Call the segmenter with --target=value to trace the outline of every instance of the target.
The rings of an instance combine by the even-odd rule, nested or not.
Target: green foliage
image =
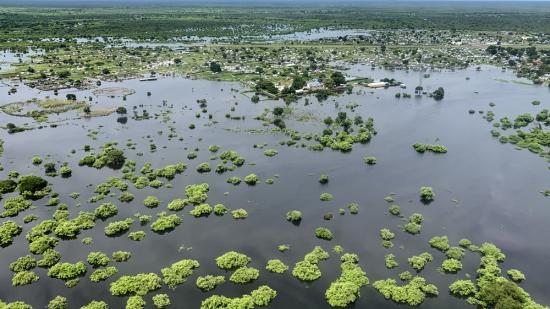
[[[476,293],[478,291],[477,290],[474,283],[470,280],[458,280],[454,282],[449,286],[449,288],[451,293],[456,296],[465,297],[469,296]]]
[[[210,167],[209,163],[204,162],[204,163],[199,164],[196,169],[198,173],[206,173],[211,171],[211,167]]]
[[[416,306],[421,304],[425,299],[427,294],[436,296],[438,293],[437,289],[434,285],[428,284],[424,278],[416,276],[405,285],[399,286],[396,281],[392,279],[380,280],[373,283],[373,287],[379,291],[386,299],[392,299],[394,302],[407,304],[411,306]]]
[[[144,299],[140,296],[136,295],[129,297],[126,304],[125,309],[142,309],[145,307],[146,303]]]
[[[95,267],[106,266],[110,261],[109,257],[104,253],[102,252],[90,252],[87,257],[87,262],[91,265]]]
[[[244,267],[250,263],[251,258],[243,254],[234,251],[230,251],[216,258],[215,260],[218,267],[225,270],[231,270]]]
[[[450,258],[452,259],[447,259],[443,261],[441,267],[443,271],[451,273],[455,273],[460,270],[462,269],[462,263],[458,260],[454,259]]]
[[[341,258],[341,270],[342,272],[340,276],[336,281],[332,282],[330,286],[325,292],[325,296],[330,306],[335,307],[346,307],[355,302],[360,295],[360,288],[370,283],[364,271],[357,264],[359,260],[358,255],[346,253]]]
[[[179,285],[186,281],[186,278],[190,276],[193,272],[193,269],[198,268],[200,265],[198,261],[194,260],[187,259],[183,260],[173,263],[170,267],[160,269],[163,276],[163,283],[169,287],[174,288]]]
[[[252,282],[250,281],[256,280],[259,276],[259,270],[255,269],[256,268],[248,267],[244,266],[235,270],[233,274],[231,275],[229,279],[231,282],[238,283],[242,284]]]
[[[227,179],[227,183],[234,184],[232,185],[236,185],[240,184],[241,180],[240,178],[236,176],[232,176]]]
[[[173,200],[169,203],[168,203],[167,207],[169,210],[176,211],[182,210],[187,204],[187,200],[178,198]]]
[[[47,309],[67,309],[68,307],[68,302],[66,298],[61,296],[57,296],[51,300],[48,304]]]
[[[113,296],[136,295],[141,296],[146,295],[148,292],[156,290],[161,287],[161,279],[157,274],[153,273],[142,273],[132,276],[126,275],[119,278],[115,281],[111,283],[110,287],[110,291]]]
[[[196,281],[196,286],[204,292],[206,292],[212,290],[218,285],[222,284],[226,281],[224,276],[218,276],[208,275],[206,276],[199,276]]]
[[[48,268],[56,264],[60,261],[61,257],[61,254],[53,249],[48,249],[44,251],[43,251],[41,260],[37,261],[37,266],[41,267]]]
[[[400,214],[400,206],[398,205],[391,205],[389,208],[389,213],[395,216],[399,216]]]
[[[131,218],[126,218],[128,219],[117,221],[111,222],[106,226],[104,230],[106,235],[109,236],[114,236],[119,235],[125,232],[130,229],[131,224],[135,221]]]
[[[329,176],[327,175],[321,175],[319,179],[319,183],[323,184],[327,184],[329,181]]]
[[[385,255],[385,264],[386,268],[391,269],[399,266],[398,262],[395,259],[395,255],[393,254],[389,254]]]
[[[450,247],[447,236],[434,236],[429,242],[430,246],[444,252],[448,250]]]
[[[507,271],[507,273],[511,280],[516,282],[520,282],[526,279],[525,275],[520,271],[516,269],[511,269]]]
[[[8,179],[4,180],[0,180],[0,194],[4,194],[14,192],[17,186],[17,182],[11,179]]]
[[[12,278],[12,286],[19,286],[26,285],[30,284],[39,280],[39,276],[35,273],[32,271],[24,270],[14,274]]]
[[[170,231],[182,223],[182,219],[177,215],[176,214],[168,215],[161,213],[157,219],[151,225],[151,230],[157,233],[162,233]]]
[[[431,201],[434,199],[435,195],[432,188],[430,187],[421,187],[420,190],[420,196],[423,201]]]
[[[197,205],[188,213],[195,217],[204,217],[208,216],[212,213],[213,209],[209,204],[199,204],[201,205]]]
[[[424,153],[426,151],[430,151],[436,153],[446,153],[448,150],[445,146],[432,144],[428,144],[417,143],[413,144],[413,148],[418,152],[420,153]]]
[[[109,307],[107,303],[103,301],[93,301],[88,304],[84,306],[83,306],[79,309],[108,309]]]
[[[422,270],[429,261],[430,263],[433,259],[433,256],[429,253],[428,252],[424,252],[417,256],[413,256],[407,259],[411,267],[418,271]]]
[[[220,216],[224,215],[228,211],[226,207],[222,204],[216,204],[213,209],[215,214],[216,215]]]
[[[211,296],[202,301],[200,309],[244,308],[253,309],[257,307],[262,307],[266,306],[276,297],[277,293],[276,291],[264,285],[259,287],[251,292],[250,295],[246,294],[240,297],[234,298],[229,298],[224,296],[214,295]]]
[[[25,255],[27,256],[20,257],[14,262],[10,263],[9,268],[11,271],[15,272],[19,272],[33,269],[37,266],[37,262],[35,258],[34,257],[30,255]]]
[[[6,247],[12,244],[14,238],[22,232],[22,227],[16,224],[15,221],[9,220],[3,222],[0,226],[0,246],[2,247]]]
[[[98,282],[103,281],[109,278],[114,275],[118,272],[117,268],[113,266],[97,269],[90,275],[90,280],[93,282]]]
[[[273,273],[279,273],[279,274],[283,273],[288,270],[289,267],[280,260],[278,259],[272,259],[268,261],[266,267],[267,270]]]
[[[143,231],[134,231],[129,233],[128,238],[134,241],[140,241],[144,239],[146,235],[147,234]]]
[[[185,191],[185,193],[190,204],[199,204],[205,202],[208,197],[207,193],[209,190],[209,186],[206,182],[201,184],[195,184],[186,186]]]
[[[302,213],[300,211],[296,210],[292,210],[292,211],[287,212],[286,217],[287,220],[293,222],[297,222],[301,221],[302,217]]]
[[[254,174],[249,174],[244,178],[244,182],[249,185],[256,185],[259,180],[259,178]]]
[[[114,251],[112,255],[113,260],[114,260],[117,262],[124,262],[128,260],[131,256],[131,254],[130,252],[122,251]]]
[[[329,254],[319,246],[316,246],[313,251],[305,255],[303,260],[296,263],[294,267],[292,272],[293,276],[300,280],[305,281],[313,281],[321,277],[321,273],[319,268],[317,264],[322,260],[325,260],[329,258]]]
[[[12,217],[16,216],[21,212],[32,207],[32,202],[27,200],[22,196],[12,196],[14,197],[10,197],[4,202],[4,206],[5,211],[0,214],[1,217]]]
[[[331,194],[327,193],[322,193],[320,196],[320,200],[323,201],[330,201],[334,198],[333,197]]]
[[[264,151],[264,155],[269,156],[267,157],[272,157],[278,154],[278,151],[274,149],[267,149],[265,150]]]
[[[48,272],[48,276],[59,279],[64,280],[69,280],[74,279],[85,274],[87,270],[86,266],[83,262],[79,261],[79,262],[73,264],[68,262],[58,263],[54,265],[50,268]]]
[[[327,240],[331,240],[333,237],[332,233],[329,229],[322,227],[318,227],[320,228],[316,228],[315,232],[315,236],[318,238]]]
[[[375,165],[377,160],[377,158],[373,156],[368,156],[363,158],[364,162],[369,165]]]
[[[155,307],[156,308],[164,308],[168,307],[171,303],[169,296],[166,294],[157,294],[152,297],[153,303],[153,304]]]
[[[153,208],[157,207],[160,203],[160,201],[157,197],[153,196],[147,196],[144,200],[143,202],[144,206],[148,207],[149,208]]]
[[[244,219],[248,217],[248,214],[246,210],[241,208],[239,209],[234,210],[230,213],[232,213],[232,217],[235,219]]]
[[[112,203],[103,203],[95,209],[94,213],[96,218],[105,219],[114,216],[118,214],[118,210],[117,206]]]
[[[18,188],[19,192],[24,196],[32,198],[37,197],[42,197],[41,191],[45,189],[48,184],[48,182],[40,177],[32,175],[28,175],[26,176],[22,176],[19,181]]]

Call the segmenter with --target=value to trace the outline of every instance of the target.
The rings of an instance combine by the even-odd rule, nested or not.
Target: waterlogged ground
[[[15,219],[24,229],[11,246],[1,249],[0,298],[5,301],[23,300],[39,309],[58,294],[67,297],[71,308],[77,308],[94,300],[105,300],[114,308],[123,308],[127,299],[110,296],[109,284],[121,275],[154,272],[184,258],[197,259],[201,265],[187,281],[173,290],[163,288],[155,293],[168,293],[175,308],[198,308],[202,300],[213,294],[238,297],[265,283],[279,293],[269,308],[329,308],[324,296],[325,289],[340,275],[339,256],[331,251],[334,245],[341,245],[346,252],[357,253],[370,281],[398,277],[399,273],[409,269],[407,258],[425,251],[431,252],[435,259],[419,274],[439,287],[439,296],[425,301],[420,308],[466,308],[465,300],[448,295],[449,284],[470,274],[474,277],[479,264],[479,254],[467,252],[463,261],[464,269],[456,274],[442,274],[436,270],[445,256],[429,246],[428,240],[434,236],[447,235],[453,246],[463,237],[476,243],[493,242],[508,256],[501,269],[518,268],[528,279],[521,284],[539,304],[550,304],[547,282],[550,258],[549,234],[550,200],[539,192],[550,188],[550,174],[545,161],[526,150],[516,151],[512,145],[500,143],[490,135],[491,126],[477,111],[493,110],[497,118],[529,112],[534,113],[550,105],[549,88],[518,83],[513,74],[494,67],[483,67],[481,71],[431,72],[431,78],[422,78],[423,73],[399,71],[391,72],[358,65],[350,69],[350,75],[378,78],[389,77],[408,84],[408,89],[393,88],[373,90],[356,86],[353,93],[319,103],[312,95],[306,107],[303,100],[292,104],[293,114],[285,120],[287,127],[304,132],[320,132],[324,127],[320,121],[341,111],[373,118],[378,133],[367,145],[355,144],[348,154],[326,149],[321,152],[279,145],[279,141],[288,139],[283,133],[258,132],[271,129],[253,118],[268,108],[284,106],[284,102],[264,101],[253,105],[239,84],[167,78],[152,82],[127,81],[119,83],[104,83],[102,87],[123,87],[137,90],[124,103],[120,97],[93,96],[93,107],[113,108],[124,104],[129,110],[127,124],[117,122],[117,115],[79,120],[76,111],[50,117],[59,127],[38,129],[10,135],[0,130],[4,145],[2,179],[12,170],[44,176],[43,168],[31,165],[33,155],[38,154],[47,162],[68,162],[73,171],[70,178],[46,177],[74,217],[79,211],[92,211],[101,203],[111,201],[119,207],[118,215],[103,222],[98,220],[95,229],[82,231],[76,240],[61,241],[56,248],[67,262],[85,261],[90,251],[130,251],[133,255],[127,263],[115,263],[120,272],[104,283],[93,283],[85,276],[75,288],[66,288],[61,280],[49,278],[44,269],[37,269],[40,280],[28,286],[12,287],[9,263],[28,253],[28,244],[23,235],[38,221],[23,225],[22,217],[33,212],[42,220],[51,216],[56,207],[45,207],[48,198],[34,202],[37,208],[22,213]],[[87,203],[97,185],[111,176],[122,176],[120,171],[77,166],[86,143],[97,151],[105,142],[117,140],[129,159],[136,160],[138,171],[145,162],[152,162],[154,168],[181,162],[187,163],[188,169],[171,181],[173,188],[128,188],[136,197],[130,204],[120,203],[115,196],[94,204]],[[244,220],[234,220],[230,215],[195,218],[188,214],[189,207],[179,212],[184,222],[170,233],[160,235],[135,222],[129,231],[143,230],[148,234],[143,241],[133,242],[124,235],[108,239],[103,230],[107,223],[133,216],[137,213],[154,215],[166,209],[166,204],[176,198],[184,198],[184,186],[204,182],[209,183],[208,204],[222,203],[232,209],[245,208],[250,216]],[[194,284],[198,275],[223,274],[213,259],[231,249],[252,256],[251,266],[260,269],[260,278],[251,284],[239,285],[227,282],[204,294]],[[265,262],[276,257],[291,267],[317,245],[332,253],[330,259],[319,264],[323,277],[312,283],[301,283],[288,272],[283,275],[266,272]],[[208,145],[217,144],[222,150],[235,150],[247,159],[245,165],[232,172],[199,174],[195,169],[199,163],[211,161]],[[402,232],[403,220],[387,213],[389,204],[383,198],[392,194],[404,217],[416,212],[424,215],[423,230],[418,236]],[[356,308],[399,308],[369,285],[362,289]],[[54,95],[20,86],[16,94],[8,95],[9,86],[0,88],[0,101],[7,103]],[[445,99],[439,102],[427,97],[395,98],[395,92],[412,93],[420,81],[429,92],[441,86],[445,88]],[[447,154],[416,153],[411,145],[417,142],[442,144],[448,148]],[[227,184],[225,179],[233,174],[242,177],[256,173],[263,182],[255,186]],[[378,231],[387,227],[397,234],[392,249],[383,248]],[[435,201],[427,205],[420,202],[418,192],[420,186],[432,186],[436,194]],[[157,116],[169,111],[169,120],[162,116],[140,121],[131,119],[133,106]],[[37,126],[31,119],[0,114],[1,123]],[[335,234],[331,242],[315,238],[314,229],[320,226],[328,227]],[[206,99],[215,124],[204,114],[197,120],[198,99]],[[285,213],[294,209],[302,211],[302,222],[295,226],[285,220]],[[338,215],[338,208],[346,208],[351,201],[361,205],[358,215]],[[144,207],[142,201],[148,195],[157,196],[162,202],[156,210]],[[384,268],[384,255],[394,253],[400,266],[392,270]],[[252,145],[265,143],[279,154],[269,158]],[[91,91],[66,90],[58,94],[75,93],[79,99],[92,95]],[[322,203],[318,196],[325,191],[334,195],[334,200]],[[363,156],[375,156],[378,160],[375,166],[364,165]],[[328,174],[331,180],[324,186],[317,181],[321,174]],[[185,155],[196,147],[198,158],[190,161]],[[276,249],[279,244],[289,244],[291,249],[283,254]],[[246,120],[227,120],[225,114],[244,116]],[[168,126],[174,126],[178,137],[170,139]],[[130,139],[137,144],[135,150],[127,149],[126,142]],[[328,212],[334,213],[334,219],[326,222],[322,216]],[[349,103],[358,103],[354,113],[344,107]],[[83,237],[93,237],[93,245],[82,244]],[[70,192],[82,193],[76,201],[69,197]],[[157,152],[149,152],[151,142],[157,145]],[[99,131],[95,140],[87,135],[92,131]],[[262,183],[276,175],[273,185]],[[541,106],[531,106],[532,100],[541,100]],[[151,305],[150,294],[145,299]]]

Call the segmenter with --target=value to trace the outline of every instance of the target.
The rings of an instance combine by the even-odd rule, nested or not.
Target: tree
[[[121,168],[124,164],[126,159],[123,151],[119,149],[112,146],[108,146],[110,147],[105,148],[103,154],[105,157],[106,166],[111,167],[109,168],[117,169]]]
[[[337,71],[331,74],[331,78],[330,78],[336,87],[337,86],[342,85],[346,83],[346,81],[345,77],[341,72]]]
[[[75,94],[72,94],[70,93],[66,95],[66,99],[69,100],[76,101],[76,99],[77,99]]]
[[[444,88],[440,87],[439,88],[435,90],[432,94],[433,98],[436,100],[440,100],[444,98]]]
[[[211,62],[210,65],[210,70],[215,73],[220,73],[222,70],[220,64],[219,64],[216,62]]]
[[[29,176],[22,176],[19,182],[19,193],[28,192],[34,193],[43,189],[48,185],[48,182],[42,178],[37,176],[31,175],[27,175]]]
[[[297,78],[294,78],[290,89],[297,90],[304,88],[306,85],[307,84],[305,79],[302,77],[296,77]]]

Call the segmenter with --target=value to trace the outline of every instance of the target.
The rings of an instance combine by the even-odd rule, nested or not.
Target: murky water
[[[498,118],[528,112],[533,113],[550,106],[550,91],[547,87],[526,85],[496,80],[515,80],[514,74],[486,66],[480,71],[432,72],[430,78],[422,78],[419,72],[386,71],[358,65],[351,68],[350,75],[394,78],[408,85],[406,90],[396,88],[373,90],[356,86],[354,93],[320,103],[312,96],[307,107],[302,100],[292,105],[297,113],[306,111],[320,119],[344,110],[346,103],[359,103],[356,113],[364,117],[374,117],[378,134],[368,145],[355,145],[352,153],[344,154],[329,150],[314,152],[298,147],[279,146],[279,141],[288,139],[282,134],[256,134],[245,129],[263,128],[260,122],[252,119],[265,109],[285,104],[267,100],[254,105],[245,95],[229,89],[243,90],[239,84],[168,78],[152,82],[127,81],[119,83],[105,83],[102,87],[119,86],[137,90],[124,103],[120,97],[94,97],[93,106],[108,107],[127,106],[131,117],[133,105],[141,112],[144,108],[152,115],[171,109],[170,122],[163,123],[161,118],[118,124],[116,114],[100,118],[61,121],[57,128],[46,128],[10,135],[1,130],[5,151],[0,161],[4,166],[3,178],[12,170],[43,175],[43,168],[31,165],[32,156],[39,153],[46,162],[68,162],[74,172],[70,179],[46,177],[73,215],[82,210],[92,210],[99,205],[86,203],[97,184],[120,172],[105,168],[101,170],[77,166],[86,143],[97,149],[107,141],[117,140],[128,158],[137,160],[138,171],[146,161],[158,167],[182,161],[188,165],[187,171],[172,181],[174,188],[136,190],[131,184],[129,189],[137,198],[130,204],[120,203],[115,197],[104,199],[119,205],[119,215],[104,222],[99,221],[93,230],[83,231],[76,240],[61,241],[57,248],[62,254],[62,261],[74,262],[85,259],[90,251],[132,251],[132,257],[127,263],[115,263],[120,273],[103,283],[92,283],[85,276],[75,288],[66,288],[61,280],[48,278],[44,269],[36,269],[41,279],[30,286],[11,288],[8,264],[29,251],[24,235],[36,222],[23,225],[22,216],[35,212],[43,221],[56,209],[45,206],[46,200],[35,201],[36,209],[24,211],[16,220],[25,228],[11,246],[0,250],[3,266],[0,270],[0,298],[9,301],[21,299],[41,309],[56,294],[68,297],[71,308],[77,308],[93,299],[105,300],[114,308],[123,308],[126,298],[110,297],[109,283],[121,275],[157,271],[180,259],[195,258],[202,266],[182,285],[173,290],[163,289],[157,292],[169,293],[175,308],[198,308],[201,300],[215,293],[233,297],[248,293],[259,285],[267,284],[279,292],[270,308],[329,308],[324,299],[324,291],[340,274],[337,254],[319,265],[324,276],[310,284],[301,283],[288,272],[282,275],[268,273],[264,268],[268,259],[279,258],[291,267],[317,244],[329,251],[336,243],[361,256],[360,264],[371,281],[393,277],[409,269],[406,258],[427,250],[436,258],[419,274],[439,287],[440,296],[426,300],[420,308],[466,308],[465,301],[448,295],[448,285],[456,279],[475,274],[479,261],[479,255],[467,253],[462,271],[455,275],[441,274],[436,270],[445,256],[429,247],[428,240],[435,235],[447,235],[454,246],[463,237],[479,244],[488,240],[502,248],[507,258],[501,269],[518,268],[528,277],[522,285],[539,303],[550,304],[547,281],[550,270],[550,244],[547,240],[550,230],[550,200],[538,192],[550,188],[550,175],[547,162],[527,151],[516,151],[512,145],[502,145],[490,135],[491,126],[478,114],[470,115],[467,110],[493,110]],[[123,236],[108,239],[102,229],[109,222],[141,213],[154,215],[163,210],[171,199],[184,196],[185,185],[202,182],[210,183],[209,204],[224,203],[229,209],[244,208],[250,213],[248,219],[236,221],[230,215],[195,219],[182,210],[183,224],[164,236],[151,232],[149,227],[134,223],[130,231],[143,230],[148,233],[144,241],[134,242]],[[261,269],[260,279],[250,284],[238,285],[228,282],[204,294],[193,285],[198,275],[223,274],[215,265],[214,258],[230,250],[242,252],[253,258],[251,266]],[[211,143],[241,153],[249,163],[233,172],[221,175],[196,173],[195,168],[200,162],[209,162]],[[424,214],[423,232],[415,237],[401,231],[402,220],[387,214],[388,203],[383,198],[393,192],[404,216],[417,212]],[[355,308],[399,308],[369,285],[363,289]],[[438,102],[428,98],[395,99],[395,91],[412,93],[420,81],[426,90],[445,87],[445,100]],[[20,86],[16,94],[8,95],[9,87],[0,87],[0,100],[5,103],[54,95]],[[224,181],[231,175],[243,176],[254,172],[263,180],[278,175],[273,185],[265,184],[232,186]],[[449,147],[445,155],[418,154],[410,147],[414,142],[439,143]],[[418,200],[418,188],[425,185],[433,186],[436,194],[435,202],[425,206]],[[286,119],[287,127],[317,132],[323,128],[320,122],[301,122]],[[388,228],[397,233],[392,249],[383,249],[379,235],[380,228]],[[198,120],[194,114],[200,110],[196,99],[208,99],[208,111],[217,123],[210,126],[205,113]],[[314,229],[320,225],[330,228],[335,238],[330,242],[314,238]],[[285,220],[286,212],[295,209],[302,210],[304,220],[296,227]],[[155,195],[164,202],[156,209],[147,209],[141,202],[147,195]],[[280,153],[271,159],[263,155],[263,150],[252,148],[255,143],[266,143]],[[339,208],[344,208],[351,202],[359,202],[359,215],[337,215]],[[393,252],[401,266],[392,270],[384,268],[384,256]],[[0,114],[1,123],[31,123],[30,119]],[[246,120],[231,120],[224,117],[234,105],[236,109],[231,115],[244,115]],[[362,158],[367,155],[377,156],[376,166],[366,166]],[[173,126],[183,141],[168,138],[168,125]],[[196,147],[200,149],[198,158],[189,161],[185,154]],[[319,202],[321,192],[334,194],[333,202]],[[92,92],[66,90],[58,94],[76,93],[80,100]],[[329,174],[330,182],[326,186],[318,183],[319,174]],[[277,251],[278,244],[289,244],[292,248],[284,254]],[[137,150],[125,149],[128,138],[137,143]],[[88,236],[93,237],[93,246],[82,245],[81,239]],[[86,137],[90,130],[99,130],[97,140]],[[76,117],[76,113],[66,113],[50,120]],[[333,221],[323,221],[326,212],[336,213]],[[150,138],[158,146],[155,153],[149,153]],[[74,191],[82,193],[76,201],[67,195]],[[538,107],[530,104],[535,98],[543,102]],[[187,128],[192,122],[196,125],[195,131]],[[193,250],[177,250],[183,245]],[[497,105],[490,109],[489,101]]]

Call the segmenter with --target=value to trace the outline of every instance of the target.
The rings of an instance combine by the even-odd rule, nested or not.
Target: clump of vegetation
[[[243,254],[234,251],[230,251],[216,258],[215,260],[218,267],[225,270],[231,270],[244,267],[250,263],[251,258]]]
[[[140,241],[144,239],[146,235],[147,234],[143,231],[133,231],[135,232],[131,232],[128,234],[128,238],[134,241]]]
[[[176,214],[168,215],[164,214],[166,213],[161,213],[157,219],[151,225],[151,230],[157,233],[162,233],[170,231],[174,229],[174,228],[182,223],[182,219],[177,215]]]
[[[375,165],[377,160],[377,158],[373,156],[366,156],[368,157],[364,157],[364,159],[363,159],[366,164],[371,165]]]
[[[168,307],[171,303],[169,296],[166,294],[157,294],[152,297],[153,303],[153,304],[155,307],[156,308],[164,308]]]
[[[114,260],[117,262],[125,262],[131,257],[131,253],[126,251],[114,251],[112,255],[113,260]]]
[[[106,266],[110,261],[109,257],[104,253],[102,252],[90,252],[87,257],[87,262],[91,265],[95,267],[97,267]]]
[[[342,272],[339,278],[335,281],[331,283],[330,287],[326,290],[325,295],[326,299],[330,306],[335,307],[346,307],[355,302],[360,295],[360,288],[370,283],[364,271],[356,264],[360,261],[356,254],[345,253],[341,258],[341,268]]]
[[[323,184],[327,184],[329,181],[329,176],[327,175],[321,175],[319,179],[319,183]]]
[[[322,227],[320,227],[315,230],[315,236],[318,238],[326,240],[332,240],[333,236],[331,231],[329,229]]]
[[[434,236],[429,242],[430,246],[444,252],[446,252],[450,247],[449,243],[448,238],[447,236]]]
[[[21,286],[30,284],[39,280],[39,276],[35,273],[32,271],[29,271],[26,270],[15,273],[12,278],[12,286]]]
[[[209,190],[209,186],[206,182],[201,184],[195,184],[186,186],[185,191],[185,193],[187,197],[188,202],[192,204],[199,204],[205,202],[208,197],[207,193]]]
[[[240,178],[236,176],[232,176],[227,179],[227,183],[234,184],[232,185],[237,185],[241,183],[241,179]]]
[[[321,277],[321,272],[318,266],[318,263],[329,258],[329,253],[324,250],[320,247],[316,246],[313,251],[305,255],[303,260],[296,263],[294,267],[292,272],[293,276],[300,280],[305,281],[313,281]]]
[[[78,281],[78,277],[82,276],[86,273],[87,269],[86,265],[80,261],[76,263],[60,262],[54,265],[48,270],[48,276],[54,278],[60,279],[65,281],[71,285],[75,285]]]
[[[267,262],[266,269],[271,272],[274,273],[279,273],[279,274],[283,273],[288,270],[289,267],[280,260],[278,259],[272,259]]]
[[[48,182],[40,177],[32,175],[26,175],[28,176],[23,176],[19,179],[18,188],[20,194],[26,198],[35,199],[42,198],[48,194],[47,186]]]
[[[218,276],[208,275],[206,276],[199,276],[196,281],[196,286],[204,292],[206,292],[212,290],[217,286],[224,283],[225,281],[225,277],[223,276]]]
[[[423,220],[423,216],[421,214],[415,213],[409,217],[409,221],[404,227],[405,231],[411,234],[416,234],[420,233],[422,227],[421,224]]]
[[[422,201],[428,202],[433,200],[435,196],[435,193],[434,193],[432,188],[424,186],[420,188],[420,197]]]
[[[251,292],[250,295],[246,294],[241,297],[235,298],[229,298],[224,296],[214,295],[209,297],[202,301],[200,309],[227,308],[233,308],[231,307],[241,308],[245,307],[248,308],[253,309],[257,307],[263,307],[268,305],[276,296],[277,292],[269,287],[264,285]]]
[[[157,197],[153,196],[147,196],[144,200],[143,202],[144,206],[148,207],[149,208],[153,208],[157,207],[160,203],[160,201]]]
[[[57,296],[54,298],[48,303],[47,308],[48,309],[67,309],[68,307],[68,301],[65,297],[59,296]]]
[[[391,205],[388,210],[390,214],[391,214],[395,216],[399,216],[400,214],[400,206],[398,205]]]
[[[118,210],[117,206],[112,203],[104,203],[97,207],[94,212],[96,218],[102,219],[106,219],[115,215],[118,214]]]
[[[428,252],[424,252],[417,256],[413,256],[407,259],[411,267],[418,271],[422,270],[429,261],[430,263],[433,259],[433,256],[429,253]]]
[[[182,210],[187,204],[187,200],[178,198],[173,200],[169,203],[168,203],[167,207],[169,210],[176,211]]]
[[[520,271],[516,269],[511,269],[507,271],[507,273],[511,280],[512,280],[515,282],[520,282],[526,279],[525,275]]]
[[[264,151],[264,155],[269,156],[267,157],[272,157],[278,154],[278,151],[274,149],[267,149]]]
[[[208,216],[212,213],[213,209],[209,204],[199,204],[201,205],[197,205],[188,213],[195,217],[204,217]]]
[[[389,254],[385,255],[385,264],[386,268],[391,269],[399,266],[398,262],[395,259],[395,255],[393,254]]]
[[[22,227],[16,224],[15,221],[9,220],[3,222],[0,226],[0,246],[2,247],[6,247],[12,244],[14,238],[22,232]]]
[[[241,208],[239,209],[233,210],[231,213],[233,218],[236,219],[244,219],[248,217],[248,214],[246,210]]]
[[[249,174],[244,178],[244,182],[249,185],[254,185],[258,183],[259,182],[259,178],[254,174]]]
[[[328,193],[322,193],[320,196],[320,200],[323,201],[331,201],[333,198],[332,194]]]
[[[104,230],[106,235],[109,236],[116,236],[122,234],[130,229],[131,224],[135,221],[131,218],[126,218],[128,219],[117,221],[111,222],[106,226]]]
[[[233,274],[231,275],[229,279],[231,282],[238,283],[242,284],[252,282],[250,281],[256,280],[259,276],[259,270],[255,269],[256,268],[248,267],[244,266],[235,270]]]
[[[470,280],[458,280],[454,282],[449,286],[449,287],[451,294],[456,295],[454,296],[465,297],[470,296],[476,293],[478,291],[477,290],[474,283]]]
[[[123,151],[115,147],[113,143],[106,143],[103,147],[101,152],[97,155],[89,154],[84,157],[79,161],[79,165],[84,165],[100,169],[106,166],[113,169],[118,169],[122,168],[126,160],[126,158]]]
[[[117,296],[134,295],[143,296],[152,291],[159,289],[162,281],[158,275],[154,273],[141,273],[133,276],[127,275],[122,276],[115,281],[111,283],[110,287],[110,291],[113,296]]]
[[[13,217],[17,216],[20,212],[24,211],[32,207],[32,202],[19,195],[20,196],[14,196],[10,197],[5,201],[3,206],[5,210],[5,211],[0,214],[0,217]]]
[[[287,212],[286,217],[287,220],[291,222],[297,222],[301,221],[302,217],[302,213],[300,211],[296,210],[292,210],[292,211]]]
[[[116,267],[112,266],[109,267],[97,269],[90,275],[90,280],[93,282],[99,282],[104,281],[109,278],[116,274],[118,271]]]
[[[205,162],[198,165],[196,169],[198,173],[207,173],[211,171],[211,168],[209,164]]]
[[[173,288],[185,282],[187,278],[192,274],[194,269],[200,266],[199,262],[195,260],[185,259],[172,264],[170,267],[160,269],[163,276],[163,281],[168,287]]]
[[[379,291],[386,299],[391,299],[398,303],[404,303],[413,306],[420,305],[425,299],[427,294],[428,295],[438,296],[438,291],[436,286],[432,284],[427,284],[424,278],[416,276],[403,286],[399,286],[395,280],[393,279],[380,280],[373,283],[373,287]]]
[[[422,153],[424,153],[426,151],[430,151],[436,153],[445,153],[449,150],[444,146],[440,145],[429,144],[416,143],[412,145],[414,146],[413,147],[417,152]]]
[[[452,259],[447,259],[442,262],[441,268],[444,272],[451,273],[455,273],[462,269],[462,265],[461,261],[454,259],[450,258]]]

